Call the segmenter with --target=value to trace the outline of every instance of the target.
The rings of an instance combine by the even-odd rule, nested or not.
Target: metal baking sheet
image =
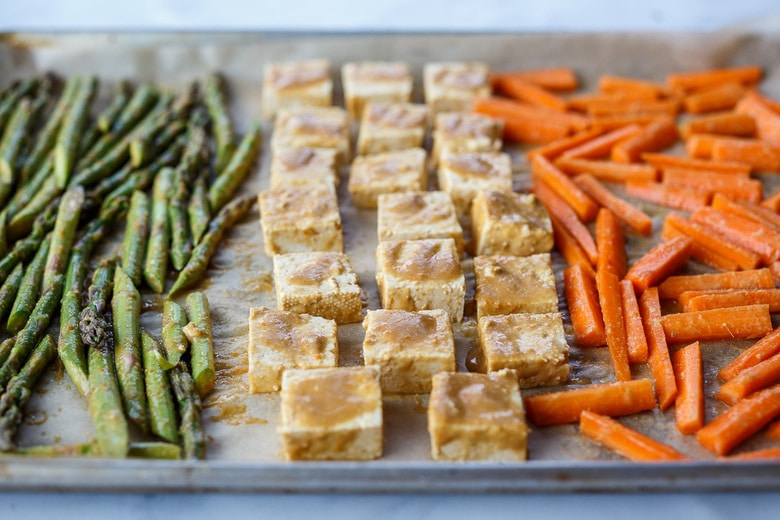
[[[681,436],[674,426],[673,411],[652,411],[622,419],[626,424],[665,441],[698,460],[692,463],[639,465],[625,461],[580,436],[575,425],[534,429],[529,440],[529,460],[524,463],[439,463],[431,460],[425,413],[427,396],[385,397],[385,447],[382,459],[368,462],[287,463],[281,460],[278,434],[278,395],[248,394],[246,380],[247,319],[250,306],[276,306],[270,259],[264,252],[257,210],[253,210],[225,239],[201,287],[206,290],[212,307],[218,374],[216,390],[204,400],[203,424],[208,438],[207,461],[190,462],[136,460],[0,458],[0,489],[151,491],[162,490],[424,492],[711,490],[780,489],[780,464],[771,462],[724,462],[716,460],[691,437]],[[0,81],[51,70],[63,74],[97,74],[101,80],[101,102],[106,103],[113,83],[121,79],[151,81],[176,90],[216,69],[225,74],[230,86],[231,109],[240,131],[260,116],[260,85],[265,62],[320,57],[333,61],[337,105],[342,103],[338,70],[348,60],[391,59],[407,61],[417,77],[415,99],[422,101],[420,74],[425,62],[451,60],[485,60],[494,70],[570,66],[580,74],[585,90],[592,89],[599,74],[608,73],[660,80],[670,71],[752,63],[763,65],[767,74],[761,89],[780,96],[780,60],[776,52],[780,38],[771,34],[725,32],[712,34],[435,34],[164,34],[6,34],[0,40]],[[19,438],[21,445],[78,443],[91,440],[94,434],[85,401],[75,390],[60,366],[55,364],[46,372],[29,405]],[[360,278],[368,309],[379,308],[374,272],[376,212],[354,209],[343,181],[339,189],[346,249]],[[571,384],[606,381],[612,377],[606,349],[573,349]],[[715,370],[750,342],[709,344],[704,347],[707,391],[710,397],[716,391]],[[341,365],[361,364],[362,327],[357,323],[339,328]],[[241,191],[254,194],[268,186],[270,124],[265,123],[262,158]],[[473,319],[456,326],[458,361],[462,371],[477,338]],[[160,298],[144,292],[143,325],[156,334],[160,326]],[[528,169],[520,149],[512,149],[516,190],[529,186]],[[629,234],[630,259],[640,255],[652,242]],[[741,449],[748,450],[771,445],[759,435]],[[664,212],[644,204],[659,229]],[[708,398],[708,419],[724,407]],[[555,271],[560,283],[563,261],[554,254]],[[635,377],[649,377],[642,366],[634,371]],[[763,177],[768,186],[775,186],[774,176]],[[560,307],[568,321],[563,295]]]

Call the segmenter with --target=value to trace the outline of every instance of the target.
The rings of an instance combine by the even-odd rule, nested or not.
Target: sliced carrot
[[[777,354],[761,362],[756,365],[741,372],[735,377],[723,384],[716,395],[716,398],[728,405],[732,406],[749,395],[780,382],[780,355]]]
[[[658,176],[656,168],[650,165],[633,163],[629,164],[619,163],[614,162],[560,157],[555,163],[562,171],[572,175],[588,173],[597,179],[608,182],[623,183],[629,180],[656,180]]]
[[[767,226],[776,231],[780,231],[780,215],[766,208],[754,203],[743,201],[734,201],[717,193],[713,198],[712,203],[713,208],[744,217]]]
[[[677,299],[683,312],[689,312],[721,308],[760,304],[768,304],[771,313],[780,312],[780,289],[743,289],[739,290],[699,291],[684,292]]]
[[[616,275],[619,280],[623,278],[625,274],[627,265],[626,258],[625,239],[623,231],[617,219],[612,211],[606,208],[600,208],[596,221],[595,231],[598,254],[597,270],[606,270],[611,272]]]
[[[538,155],[531,158],[532,175],[535,180],[546,184],[573,209],[582,222],[589,222],[595,219],[599,209],[598,205],[592,200],[590,196],[577,186],[571,178],[562,172],[553,164],[542,156]]]
[[[662,97],[668,95],[668,90],[666,86],[658,83],[640,79],[608,75],[602,75],[599,79],[598,88],[600,92],[607,93],[642,93],[656,97]]]
[[[667,342],[679,343],[683,342],[740,339],[751,339],[763,336],[772,330],[771,318],[768,305],[762,304],[692,312],[686,312],[666,315],[661,318],[661,322],[665,331]]]
[[[738,454],[730,456],[721,460],[756,460],[775,459],[780,458],[780,447],[775,447],[773,448],[767,448]]]
[[[607,131],[611,131],[633,125],[645,126],[662,118],[656,114],[637,113],[633,114],[592,117],[589,120],[591,128]]]
[[[645,363],[648,358],[648,347],[646,338],[636,296],[631,282],[627,280],[621,280],[620,284],[621,298],[626,336],[628,358],[629,364]]]
[[[631,375],[628,358],[627,348],[626,331],[624,322],[620,289],[618,278],[611,272],[604,270],[596,271],[596,284],[606,332],[606,340],[612,361],[615,376],[618,381],[627,381],[631,379]]]
[[[642,294],[638,302],[648,344],[648,362],[651,372],[660,409],[665,410],[675,401],[678,391],[664,331],[661,324],[661,309],[658,297],[658,291],[656,287],[651,287]]]
[[[595,272],[591,263],[587,256],[577,241],[557,219],[553,217],[551,219],[553,230],[554,243],[556,248],[561,254],[569,266],[581,266],[591,277],[595,277]]]
[[[609,155],[613,147],[624,140],[631,138],[642,133],[642,127],[638,125],[629,125],[611,131],[584,143],[563,153],[562,157],[574,158],[597,159],[605,157]]]
[[[583,94],[568,97],[567,101],[570,109],[587,112],[589,105],[594,103],[598,104],[602,104],[610,102],[641,101],[655,100],[659,98],[654,92],[642,91],[620,91],[609,93]]]
[[[684,434],[692,434],[701,429],[704,423],[704,395],[702,361],[701,352],[699,342],[695,342],[674,352],[672,360],[678,392],[675,404],[675,414],[677,429]]]
[[[759,202],[763,196],[763,187],[760,181],[737,176],[727,173],[709,172],[702,170],[692,170],[681,168],[667,168],[662,170],[662,182],[668,185],[681,186],[700,190],[706,186],[706,191],[717,192],[729,199],[753,202]]]
[[[650,115],[658,117],[676,117],[679,110],[679,106],[677,102],[673,100],[651,100],[629,99],[611,99],[607,100],[595,100],[589,103],[587,107],[587,114],[594,117],[606,117],[640,115]]]
[[[761,139],[775,146],[780,146],[780,115],[773,110],[764,103],[762,98],[753,91],[749,91],[736,106],[735,111],[749,115],[754,119],[756,128],[756,135]]]
[[[780,261],[775,261],[775,262],[770,263],[769,268],[772,274],[774,280],[778,283],[780,283]]]
[[[649,287],[656,285],[685,266],[689,256],[692,240],[686,237],[682,237],[662,242],[651,249],[635,262],[628,271],[625,278],[632,282],[636,292],[641,293]]]
[[[603,415],[614,417],[637,413],[655,408],[656,404],[651,381],[647,378],[603,384],[595,384],[576,389],[529,396],[524,398],[525,409],[530,421],[539,427],[578,422],[582,411],[590,411]]]
[[[771,194],[767,197],[760,203],[762,207],[764,207],[776,213],[780,212],[780,190],[777,190]]]
[[[744,351],[730,363],[718,372],[718,377],[723,381],[729,381],[744,371],[780,353],[780,326],[778,328],[767,334],[758,341],[751,347]]]
[[[710,86],[719,85],[730,83],[750,84],[758,82],[762,76],[762,69],[758,66],[751,65],[747,66],[730,68],[718,68],[689,72],[675,73],[667,75],[667,86],[674,88],[681,88],[688,91]]]
[[[574,180],[575,184],[598,204],[609,209],[622,221],[640,234],[647,235],[652,232],[652,219],[638,208],[629,202],[619,197],[614,194],[593,176],[589,174],[580,174]]]
[[[504,138],[515,142],[537,144],[546,144],[565,137],[575,130],[583,128],[587,125],[587,119],[579,115],[558,112],[506,99],[494,97],[486,97],[484,98],[476,98],[473,103],[474,112],[500,119],[504,122]]]
[[[640,161],[641,154],[647,152],[654,152],[662,150],[674,144],[678,138],[678,131],[673,118],[664,118],[649,124],[644,128],[642,132],[617,144],[612,148],[611,157],[613,161],[627,163]]]
[[[736,262],[717,251],[694,240],[691,246],[690,260],[691,259],[717,270],[731,272],[741,268]],[[680,236],[684,236],[683,233],[673,226],[669,225],[669,221],[665,221],[662,232],[662,239],[667,240]]]
[[[763,268],[736,272],[673,276],[668,278],[658,286],[659,295],[660,299],[677,299],[683,292],[737,289],[767,289],[774,288],[774,283],[768,269]]]
[[[722,112],[688,119],[680,125],[681,134],[685,138],[695,134],[710,134],[743,137],[753,137],[756,133],[756,126],[753,117],[747,114],[736,112]]]
[[[775,421],[768,426],[765,432],[765,436],[772,439],[780,440],[780,421]]]
[[[516,100],[562,112],[567,110],[567,104],[566,100],[533,83],[521,78],[514,76],[497,77],[493,85],[496,90],[501,93]]]
[[[652,181],[630,180],[625,183],[626,193],[630,196],[666,207],[687,211],[693,211],[708,204],[711,198],[711,193],[708,191],[696,190],[682,186],[677,186],[664,184]]]
[[[703,88],[692,92],[684,98],[684,105],[687,112],[695,114],[714,112],[733,108],[746,92],[746,88],[742,85],[738,83],[725,83],[719,85]]]
[[[745,139],[721,137],[711,139],[711,157],[717,161],[737,161],[749,164],[755,171],[780,172],[780,146],[776,146],[758,139]]]
[[[750,176],[751,169],[750,165],[744,163],[704,160],[694,159],[670,155],[654,153],[643,153],[641,159],[659,169],[670,167],[679,168],[683,168],[691,170],[700,170],[734,174],[746,177]]]
[[[526,157],[530,160],[535,155],[540,155],[552,161],[566,151],[594,138],[604,133],[604,130],[594,129],[586,129],[567,137],[553,141],[543,146],[535,148],[526,153]]]
[[[500,72],[493,74],[490,80],[494,81],[500,78],[511,77],[516,77],[535,84],[546,89],[558,91],[568,91],[577,90],[579,83],[576,74],[571,68],[565,67],[559,67],[557,68],[534,69],[518,71]]]
[[[592,265],[595,265],[598,259],[598,254],[595,242],[587,228],[579,219],[573,209],[551,189],[545,183],[537,183],[533,186],[532,190],[546,208],[551,217],[557,220],[577,242],[580,246]]]
[[[695,222],[707,225],[733,242],[752,252],[756,253],[767,265],[780,258],[780,234],[768,226],[745,217],[709,207],[697,209],[690,218]]]
[[[606,344],[606,335],[594,277],[581,265],[574,265],[564,270],[564,289],[577,344],[583,346],[598,347]]]
[[[780,384],[756,393],[749,397],[740,401],[735,405],[729,408],[700,430],[696,436],[698,441],[707,449],[718,455],[725,455],[757,432],[775,418],[780,412]]]
[[[710,134],[695,134],[686,139],[685,144],[686,152],[690,157],[700,159],[712,159],[714,146],[716,142],[726,138],[722,136]]]
[[[582,411],[580,418],[580,432],[600,444],[635,462],[652,462],[690,460],[687,456],[669,446],[624,426],[617,421],[609,417],[588,411]]]

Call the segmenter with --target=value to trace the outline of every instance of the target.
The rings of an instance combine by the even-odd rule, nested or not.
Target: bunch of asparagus
[[[199,282],[225,231],[239,220],[252,205],[252,197],[232,198],[257,157],[260,141],[259,127],[255,124],[239,143],[229,116],[221,78],[214,74],[207,79],[202,94],[197,83],[176,97],[147,83],[134,88],[120,81],[109,105],[93,118],[91,113],[99,82],[93,77],[68,77],[61,89],[52,75],[16,81],[0,94],[0,322],[7,319],[8,338],[0,344],[0,450],[15,449],[14,436],[31,389],[48,363],[57,353],[76,388],[88,399],[96,427],[98,452],[107,456],[124,456],[133,451],[128,443],[125,416],[142,428],[176,444],[179,438],[174,425],[180,424],[185,457],[203,456],[203,442],[199,424],[200,396],[213,386],[213,355],[204,350],[211,342],[207,303],[201,292],[187,297],[190,314],[191,371],[182,357],[160,349],[155,340],[139,329],[140,290],[144,284],[154,293],[164,293],[171,269],[175,275],[167,293],[169,298]],[[87,304],[82,301],[93,251],[126,215],[126,225],[119,266],[113,260],[101,263],[95,271]],[[46,333],[60,311],[59,338],[56,345]],[[178,421],[172,396],[178,401]],[[153,185],[151,199],[144,191]]]

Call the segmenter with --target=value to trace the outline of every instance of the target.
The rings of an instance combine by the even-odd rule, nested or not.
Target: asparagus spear
[[[209,76],[206,82],[204,94],[204,101],[208,109],[212,124],[212,129],[216,142],[217,151],[215,169],[219,175],[228,164],[235,150],[235,133],[224,94],[222,77],[215,72]]]
[[[50,247],[50,239],[46,238],[41,244],[32,261],[26,269],[11,310],[7,323],[7,327],[8,331],[15,334],[21,330],[25,325],[38,298],[46,262]]]
[[[0,135],[4,132],[7,123],[20,100],[35,91],[38,87],[40,83],[40,78],[34,77],[20,81],[14,85],[5,97],[0,102]]]
[[[49,154],[41,165],[31,176],[16,192],[6,206],[7,220],[10,221],[23,208],[27,205],[40,190],[49,177],[50,179],[53,169],[53,154]]]
[[[13,452],[13,455],[26,455],[38,457],[83,457],[104,455],[96,443],[83,443],[68,445],[42,445],[20,448]],[[131,458],[178,460],[181,456],[181,446],[165,442],[137,442],[128,444],[127,456]]]
[[[24,270],[21,263],[18,263],[0,288],[0,320],[5,319],[12,307],[24,274]],[[3,364],[0,361],[0,366]]]
[[[51,246],[48,255],[42,283],[42,292],[49,290],[56,281],[64,275],[77,230],[80,215],[85,196],[83,188],[78,186],[69,190],[62,196],[52,237]]]
[[[200,176],[196,180],[192,192],[188,206],[188,219],[193,240],[197,244],[205,232],[211,219],[210,207],[208,197],[207,179],[209,172],[207,168],[204,168]]]
[[[228,164],[209,189],[209,199],[212,212],[217,212],[230,200],[237,189],[247,176],[257,155],[261,139],[259,126],[255,123],[249,132],[245,135],[236,151]]]
[[[88,291],[88,301],[81,313],[78,326],[82,342],[89,347],[102,348],[106,345],[106,339],[110,339],[110,346],[113,353],[113,329],[108,327],[105,316],[108,312],[109,303],[114,287],[115,272],[117,263],[115,258],[109,258],[101,261],[93,274]]]
[[[7,219],[7,209],[3,209],[5,210],[0,211],[0,257],[5,256],[8,252],[8,248],[7,225],[6,227]]]
[[[212,341],[212,333],[209,306],[205,293],[198,291],[187,295],[186,301],[189,323],[183,330],[190,343],[191,366],[194,383],[199,395],[203,397],[213,389],[215,381],[215,362]]]
[[[62,193],[62,189],[58,186],[55,177],[51,176],[43,184],[40,189],[32,198],[29,203],[22,208],[11,220],[7,226],[8,235],[12,238],[16,238],[24,236],[29,233],[35,219]]]
[[[176,412],[168,376],[158,361],[162,353],[160,345],[154,338],[144,331],[142,335],[143,358],[146,394],[149,405],[150,426],[152,432],[173,443],[178,443],[177,423]]]
[[[162,336],[165,356],[159,361],[167,371],[178,363],[181,357],[186,351],[188,347],[188,341],[183,330],[187,323],[186,310],[173,300],[166,300],[163,306],[162,329]]]
[[[55,147],[55,154],[54,169],[57,186],[63,189],[67,186],[70,175],[76,162],[81,138],[88,115],[91,103],[97,88],[97,80],[94,76],[86,79],[78,86],[73,98],[73,104],[64,116]]]
[[[4,340],[0,345],[0,367],[6,361],[9,356],[12,349],[15,343],[15,337],[11,337]]]
[[[131,89],[128,81],[122,80],[117,83],[115,94],[111,102],[101,114],[97,117],[97,128],[104,134],[110,132],[115,123],[129,101],[131,94]]]
[[[32,101],[26,97],[20,101],[16,107],[3,135],[2,141],[0,141],[0,182],[6,185],[12,186],[16,181],[17,174],[16,170],[16,166],[23,144],[33,120],[34,110]],[[0,204],[4,203],[9,192],[0,200]]]
[[[167,214],[168,197],[172,186],[174,170],[170,168],[162,168],[155,180],[153,189],[151,215],[150,232],[146,252],[144,267],[144,278],[151,289],[158,294],[163,292],[167,268],[168,248],[170,238]]]
[[[18,263],[25,261],[38,250],[40,244],[48,232],[54,227],[58,208],[58,201],[52,201],[35,219],[32,226],[32,231],[28,237],[22,240],[17,241],[11,251],[4,256],[0,262],[0,280],[4,281]]]
[[[132,195],[122,247],[122,268],[136,286],[140,285],[142,277],[145,248],[149,233],[149,199],[143,191],[135,190]]]
[[[178,402],[179,412],[181,419],[179,431],[183,444],[183,458],[188,459],[201,459],[205,457],[205,440],[200,421],[201,401],[195,389],[192,378],[184,362],[180,361],[170,372],[171,383]]]

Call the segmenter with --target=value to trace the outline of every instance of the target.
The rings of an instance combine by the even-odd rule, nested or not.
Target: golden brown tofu
[[[512,168],[510,156],[506,153],[494,152],[467,152],[459,153],[443,152],[438,169],[438,176],[439,188],[443,191],[450,193],[459,215],[465,215],[469,213],[472,202],[479,192],[487,190],[512,191]]]
[[[262,90],[262,107],[264,118],[274,118],[280,109],[299,107],[326,107],[332,105],[333,82],[331,76],[331,66],[328,60],[309,60],[294,62],[270,63],[265,66]]]
[[[547,210],[533,194],[522,194],[504,191],[489,190],[478,193],[473,201],[471,213],[473,250],[475,255],[503,255],[528,256],[533,254],[550,252],[553,246],[553,238],[552,225]]]
[[[428,120],[428,109],[423,105],[404,103],[371,102],[366,106],[361,119],[357,145],[358,154],[364,155],[422,147]]]
[[[420,147],[404,150],[356,157],[352,164],[348,186],[354,205],[360,208],[376,209],[378,196],[385,193],[391,193],[426,190],[428,180],[428,175],[426,165],[426,151]]]
[[[355,120],[359,120],[362,116],[365,105],[370,102],[405,103],[410,101],[413,87],[413,78],[407,65],[402,62],[390,62],[370,61],[368,62],[352,62],[344,64],[342,68],[342,80],[346,105],[350,115]]]

